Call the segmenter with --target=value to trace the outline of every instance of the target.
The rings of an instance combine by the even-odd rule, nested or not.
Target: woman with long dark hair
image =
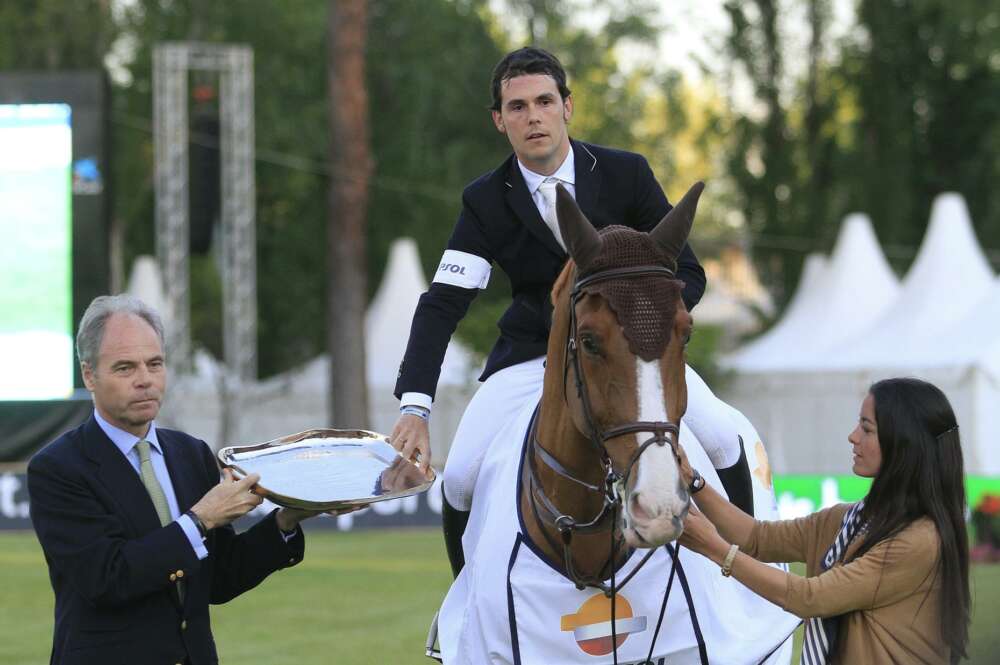
[[[866,497],[855,504],[840,504],[796,520],[758,522],[728,502],[710,486],[700,484],[682,452],[682,467],[696,498],[679,543],[722,565],[722,575],[732,575],[747,587],[807,621],[801,663],[955,663],[966,655],[970,614],[969,565],[963,461],[958,426],[947,397],[933,385],[917,379],[897,378],[874,383],[862,404],[858,425],[848,438],[853,450],[853,472],[874,479]],[[806,577],[784,572],[760,562],[806,562]]]

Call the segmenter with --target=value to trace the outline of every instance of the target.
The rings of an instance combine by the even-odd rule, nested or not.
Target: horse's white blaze
[[[631,492],[638,493],[638,500],[648,519],[641,520],[630,514],[630,522],[642,531],[642,536],[648,541],[671,540],[678,535],[674,521],[684,510],[685,502],[678,492],[679,472],[671,446],[651,445],[640,457],[633,472],[637,476]],[[645,362],[637,358],[638,421],[669,421],[666,409],[661,370],[658,361]],[[650,432],[640,432],[636,434],[638,446],[651,437]],[[626,506],[631,506],[630,497],[626,497]]]

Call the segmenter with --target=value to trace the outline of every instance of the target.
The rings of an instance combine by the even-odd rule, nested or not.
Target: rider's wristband
[[[422,407],[415,405],[405,405],[400,407],[400,411],[401,415],[415,415],[426,421],[429,421],[430,411]]]

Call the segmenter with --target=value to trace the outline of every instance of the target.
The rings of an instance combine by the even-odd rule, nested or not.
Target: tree
[[[0,69],[46,70],[100,68],[119,31],[112,19],[111,0],[84,0],[79,2],[67,3],[56,0],[13,0],[0,4],[0,24],[3,36],[0,40]]]
[[[326,197],[335,166],[328,159],[328,109],[325,59],[315,57],[326,49],[327,3],[320,0],[296,3],[234,2],[230,3],[142,0],[125,8],[122,22],[133,49],[124,65],[129,79],[115,87],[116,209],[126,223],[126,259],[152,251],[151,48],[157,41],[193,39],[249,44],[255,51],[257,154],[258,290],[260,374],[267,377],[301,364],[323,352],[328,341],[325,321],[327,269],[326,226]],[[458,212],[462,185],[498,162],[504,150],[485,110],[488,92],[486,76],[500,55],[478,12],[465,3],[448,0],[373,0],[369,1],[365,73],[373,104],[368,108],[373,159],[367,221],[368,296],[378,284],[392,239],[408,234],[419,241],[426,269],[432,274]],[[214,350],[218,327],[220,294],[211,257],[192,258],[192,323],[195,342]]]
[[[823,169],[819,144],[824,110],[820,98],[821,53],[828,10],[827,0],[807,0],[811,32],[808,55],[808,70],[804,81],[791,81],[786,65],[786,55],[778,20],[781,0],[755,0],[748,2],[730,0],[723,6],[731,22],[726,47],[730,81],[741,74],[748,79],[754,96],[753,109],[722,119],[730,140],[725,151],[728,175],[734,183],[736,192],[733,203],[742,216],[744,227],[753,239],[753,250],[758,270],[780,302],[791,295],[805,254],[820,247],[819,230],[823,225],[823,217],[810,217],[803,209],[813,208],[813,196],[820,195],[830,183],[818,181]],[[804,93],[802,99],[794,95],[798,92]]]
[[[855,210],[870,214],[882,245],[899,272],[904,272],[924,234],[933,198],[944,191],[957,191],[965,195],[981,243],[988,247],[1000,244],[1000,194],[994,184],[1000,175],[1000,80],[996,54],[1000,39],[1000,11],[987,2],[935,0],[859,1],[856,28],[834,49],[829,37],[830,0],[734,0],[725,4],[732,23],[728,43],[733,66],[745,70],[754,88],[756,108],[731,124],[728,171],[736,185],[739,205],[753,239],[757,263],[780,301],[788,297],[797,281],[802,260],[808,251],[829,250],[843,216]],[[780,41],[775,16],[795,3],[804,6],[811,35],[806,55],[808,65],[800,75],[786,71],[791,58]]]
[[[848,157],[855,204],[872,215],[883,243],[916,247],[922,237],[933,197],[945,190],[964,194],[981,243],[996,248],[1000,245],[1000,195],[995,184],[1000,178],[1000,67],[1000,11],[994,4],[965,0],[910,0],[888,3],[875,0],[861,0],[858,12],[861,38],[848,45],[843,64],[844,75],[855,83],[860,110],[853,148]],[[901,253],[897,265],[912,257],[912,253]]]
[[[365,45],[367,30],[367,0],[330,0],[327,37],[328,47],[329,151],[332,171],[329,187],[329,205],[327,239],[328,255],[327,334],[330,363],[330,412],[333,421],[349,428],[368,422],[364,332],[364,323],[367,306],[366,229],[369,179],[373,168],[369,148],[367,83],[365,73]]]
[[[433,276],[461,208],[461,190],[473,179],[496,167],[510,150],[508,142],[493,126],[489,112],[489,74],[504,52],[489,31],[490,16],[478,2],[451,1],[374,0],[370,3],[368,57],[369,92],[372,100],[371,122],[373,151],[375,158],[369,226],[370,292],[378,285],[390,244],[402,235],[416,239],[426,275]],[[497,271],[458,328],[456,335],[484,355],[496,339],[496,322],[510,298],[508,281]]]

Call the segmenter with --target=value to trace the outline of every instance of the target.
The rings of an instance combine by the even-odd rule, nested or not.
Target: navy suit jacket
[[[463,192],[461,212],[447,247],[500,266],[510,281],[513,302],[497,323],[500,335],[489,356],[480,381],[499,370],[546,354],[551,314],[550,291],[568,256],[541,218],[513,154],[501,166],[470,184]],[[576,202],[597,230],[616,223],[648,232],[672,209],[645,159],[639,154],[573,141]],[[479,290],[435,281],[420,299],[412,324],[408,343],[394,392],[398,398],[405,392],[420,392],[433,397],[449,339]],[[705,274],[693,251],[686,244],[678,258],[677,277],[685,283],[682,296],[689,311],[698,303],[705,289]],[[442,263],[438,272],[449,269],[449,263]]]
[[[212,530],[205,543],[210,556],[200,561],[177,522],[161,527],[155,508],[138,474],[92,417],[85,423],[55,440],[35,455],[28,465],[28,487],[32,522],[44,552],[55,597],[55,623],[51,663],[60,665],[215,664],[218,660],[209,622],[209,603],[223,603],[252,588],[277,569],[295,565],[303,558],[304,538],[301,530],[286,544],[272,514],[238,536],[230,525]],[[156,428],[181,513],[188,509],[219,481],[219,471],[212,453],[204,442],[178,431]],[[183,604],[171,576],[184,579]]]

